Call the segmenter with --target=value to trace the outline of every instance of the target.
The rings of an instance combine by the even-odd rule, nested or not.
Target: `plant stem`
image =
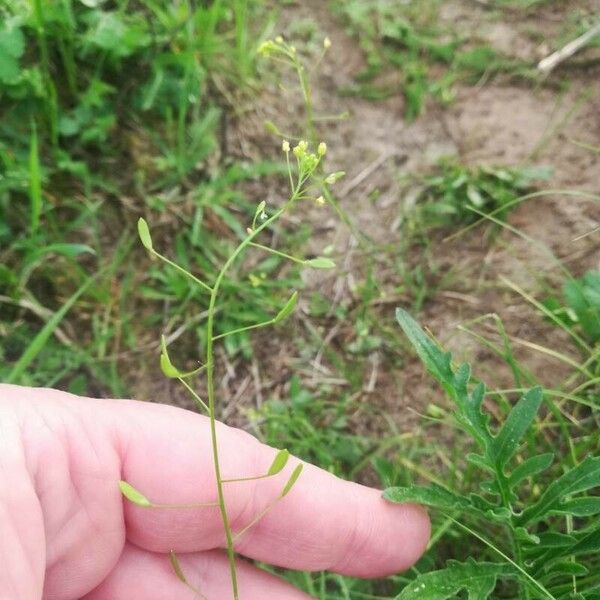
[[[239,600],[239,595],[235,560],[234,539],[225,503],[223,487],[223,480],[221,474],[216,426],[213,347],[215,339],[213,335],[214,329],[214,317],[216,309],[216,300],[223,278],[230,267],[243,250],[251,244],[253,239],[263,230],[280,217],[283,213],[296,199],[301,188],[300,182],[288,202],[242,241],[226,261],[219,273],[212,288],[208,311],[207,326],[206,360],[207,372],[207,388],[212,450],[219,505],[225,533],[233,595],[234,600]]]

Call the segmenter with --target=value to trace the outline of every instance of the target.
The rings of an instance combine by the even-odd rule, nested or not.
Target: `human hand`
[[[212,502],[216,497],[208,418],[169,406],[125,400],[101,400],[82,398],[54,390],[0,385],[0,600],[150,600],[195,599],[195,594],[178,580],[165,554],[174,549],[190,582],[210,600],[228,599],[231,586],[219,508],[166,509],[142,508],[123,500],[117,483],[123,478],[154,502],[166,504]],[[238,554],[291,569],[326,570],[362,577],[382,576],[408,568],[424,551],[430,532],[428,516],[419,506],[387,504],[375,490],[341,480],[318,468],[307,464],[293,490],[235,544]],[[260,443],[247,433],[219,424],[218,435],[223,477],[249,476],[267,471],[276,451]],[[291,460],[284,473],[269,479],[229,484],[226,490],[227,508],[234,531],[240,530],[278,497],[293,465]],[[238,572],[241,600],[307,600],[307,595],[240,559]]]

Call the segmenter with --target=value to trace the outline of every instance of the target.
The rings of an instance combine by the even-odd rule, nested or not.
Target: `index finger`
[[[242,531],[263,511],[274,503],[274,507],[236,542],[236,550],[248,557],[288,568],[307,570],[328,570],[364,577],[380,576],[404,570],[413,564],[425,549],[430,533],[429,519],[423,508],[410,504],[393,506],[382,499],[380,491],[342,480],[308,463],[293,489],[282,499],[278,499],[297,459],[293,459],[279,476],[261,480],[224,484],[227,510],[233,531]],[[167,406],[118,401],[109,409],[116,420],[122,455],[122,476],[155,503],[213,503],[217,497],[208,419],[197,414]],[[217,507],[182,509],[148,509],[125,503],[125,512],[129,539],[141,547],[155,551],[176,550],[190,552],[224,546],[223,523]],[[218,439],[222,478],[249,477],[266,473],[277,451],[260,443],[248,434],[218,423]]]

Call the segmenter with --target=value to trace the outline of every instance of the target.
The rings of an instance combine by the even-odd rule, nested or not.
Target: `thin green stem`
[[[208,503],[191,503],[171,504],[167,504],[153,503],[147,508],[175,509],[189,509],[196,508],[215,507],[219,506],[218,502],[212,502]]]
[[[196,393],[193,389],[183,378],[179,377],[178,379],[186,388],[190,393],[194,399],[197,404],[201,407],[208,413],[210,412],[208,406]]]
[[[262,475],[256,476],[245,477],[237,478],[223,479],[222,482],[225,483],[243,482],[250,481],[254,481],[269,478],[273,476],[273,475],[267,473]]]
[[[543,593],[545,597],[551,600],[556,600],[556,598],[541,584],[530,575],[518,564],[507,555],[480,534],[460,522],[449,515],[444,515],[461,528],[478,539],[486,545],[520,572],[529,583]]]
[[[155,250],[150,248],[150,252],[155,256],[170,266],[174,268],[179,272],[187,277],[197,284],[205,290],[212,293],[213,289],[208,285],[204,282],[196,277],[191,273],[184,268],[169,259]]]
[[[213,341],[232,335],[233,335],[247,331],[256,329],[264,327],[271,325],[275,323],[275,319],[270,319],[270,320],[256,324],[251,325],[239,328],[217,335],[213,337]]]
[[[218,497],[218,501],[225,533],[227,554],[229,563],[233,595],[234,600],[239,600],[237,574],[235,560],[234,539],[226,507],[220,465],[216,425],[215,391],[214,378],[214,318],[216,310],[216,301],[221,284],[228,270],[237,258],[252,242],[257,235],[280,217],[295,200],[301,188],[300,183],[286,204],[258,227],[250,233],[248,237],[243,240],[229,257],[218,274],[211,292],[207,322],[206,362],[207,368],[207,388],[210,423],[211,441]]]
[[[269,247],[268,246],[253,242],[251,242],[250,246],[266,251],[270,253],[281,257],[296,263],[299,264],[303,264],[306,262],[303,260],[298,258]]]
[[[241,530],[235,534],[234,539],[236,541],[239,539],[249,530],[255,525],[271,511],[276,505],[280,498],[277,498],[274,502],[269,505],[264,509],[247,525]]]

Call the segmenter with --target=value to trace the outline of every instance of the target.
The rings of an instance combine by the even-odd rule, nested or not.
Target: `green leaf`
[[[165,337],[164,334],[161,338],[161,345],[160,366],[164,375],[169,378],[184,378],[192,376],[200,372],[204,367],[201,366],[191,371],[185,372],[179,370],[173,365],[169,356]]]
[[[152,503],[140,492],[128,483],[126,481],[120,480],[119,485],[120,490],[124,497],[126,498],[131,502],[139,506],[144,507],[151,507]]]
[[[569,550],[569,555],[590,554],[594,554],[600,552],[600,528],[597,528],[586,535],[585,535],[574,545]]]
[[[336,266],[334,261],[328,258],[324,257],[318,257],[313,259],[305,260],[303,264],[306,266],[318,269],[330,269]]]
[[[548,574],[554,577],[561,575],[576,576],[584,576],[588,574],[589,570],[583,565],[569,561],[563,561],[559,562],[554,562],[548,565],[548,569],[552,571]]]
[[[23,53],[25,48],[25,39],[22,32],[19,28],[12,28],[8,29],[4,29],[0,31],[0,83],[10,84],[17,82],[21,74],[21,70],[19,60]]]
[[[494,504],[475,494],[471,494],[467,497],[457,494],[438,485],[434,484],[428,486],[395,487],[384,490],[383,496],[386,500],[396,503],[413,502],[444,510],[458,510],[471,513],[477,513],[486,518],[499,522],[506,522],[511,516],[510,511]]]
[[[294,485],[298,479],[303,469],[303,463],[299,463],[294,469],[288,481],[284,487],[280,495],[280,499],[281,498],[285,497],[291,490]]]
[[[554,459],[554,453],[545,453],[543,454],[537,455],[525,460],[522,464],[518,465],[509,475],[509,487],[512,488],[525,479],[531,476],[546,470],[552,463]]]
[[[34,122],[32,130],[30,146],[29,161],[30,205],[30,231],[33,236],[39,227],[43,203],[42,188],[42,179],[38,143],[37,129]]]
[[[600,514],[600,496],[589,497],[582,497],[568,500],[563,502],[555,512],[558,512],[574,516],[581,517],[592,516]]]
[[[87,289],[95,279],[95,277],[91,277],[67,300],[59,310],[55,312],[40,331],[36,335],[12,368],[5,380],[6,383],[15,383],[22,374],[30,365],[39,353],[45,346],[48,339],[54,332],[62,320],[78,299]]]
[[[419,356],[427,368],[438,381],[443,384],[450,385],[454,384],[454,375],[450,364],[451,358],[451,354],[442,352],[436,343],[428,336],[425,333],[418,323],[404,309],[396,308],[396,318],[398,322]]]
[[[299,292],[295,291],[286,303],[273,320],[273,324],[279,323],[292,313],[297,303],[298,299],[298,293]]]
[[[426,487],[422,486],[400,487],[389,488],[384,491],[383,496],[386,500],[396,503],[414,502],[428,506],[447,510],[456,509],[468,510],[471,506],[469,499],[454,493],[440,486],[434,484]]]
[[[517,451],[520,441],[531,425],[541,405],[543,398],[543,392],[541,387],[535,387],[524,394],[510,412],[497,435],[493,440],[491,447],[491,451],[499,468],[503,467],[514,454]]]
[[[416,321],[404,309],[396,308],[396,317],[399,324],[429,371],[442,385],[447,392],[459,407],[456,417],[458,421],[478,442],[486,451],[485,461],[489,463],[489,446],[492,440],[488,425],[489,417],[483,414],[481,409],[486,387],[482,383],[478,383],[470,394],[467,390],[471,372],[468,364],[460,365],[455,374],[451,364],[451,354],[443,352],[433,340],[427,335]]]
[[[449,561],[447,567],[441,570],[431,572],[420,575],[413,581],[405,587],[395,600],[445,600],[456,597],[458,593],[465,589],[469,600],[485,600],[495,588],[497,579],[501,577],[516,577],[516,571],[512,565],[505,563],[501,564],[485,562],[479,562],[471,559],[464,563]]]
[[[267,473],[270,476],[276,475],[282,471],[286,465],[288,461],[289,457],[289,451],[286,449],[281,449],[276,455]]]
[[[152,240],[147,222],[143,218],[139,218],[137,223],[138,233],[141,241],[144,247],[149,250],[153,250]]]
[[[538,546],[547,548],[556,547],[562,547],[571,545],[575,543],[576,539],[572,535],[564,534],[559,532],[549,531],[541,532],[538,536],[540,541]]]
[[[179,580],[184,584],[189,585],[178,559],[178,558],[174,551],[169,551],[169,560],[172,568]]]
[[[588,457],[578,465],[550,484],[537,502],[523,511],[516,519],[517,524],[524,524],[542,519],[549,513],[555,510],[560,510],[561,500],[566,496],[591,489],[600,486],[600,457]]]

